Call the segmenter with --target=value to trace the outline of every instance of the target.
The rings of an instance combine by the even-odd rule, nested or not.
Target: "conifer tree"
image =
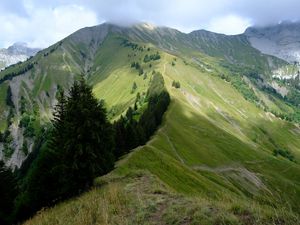
[[[112,169],[114,164],[114,138],[112,126],[107,119],[103,101],[99,101],[93,96],[91,86],[90,88],[83,79],[79,82],[75,82],[69,92],[68,97],[61,93],[58,99],[58,103],[55,110],[53,122],[53,130],[51,133],[51,137],[45,149],[42,149],[31,171],[29,171],[26,183],[23,188],[22,193],[18,199],[16,207],[16,216],[20,219],[26,218],[42,207],[50,205],[56,202],[75,195],[82,192],[91,186],[95,177],[106,173]]]
[[[115,142],[116,146],[115,151],[115,157],[119,157],[126,153],[126,146],[127,148],[126,142],[127,144],[126,135],[126,129],[125,124],[126,122],[124,117],[122,115],[119,120],[114,123],[115,137]]]
[[[16,185],[17,187],[16,181],[11,170],[5,167],[4,163],[0,160],[0,224],[9,224],[10,218],[10,216],[12,212],[13,207],[14,199],[16,196]]]
[[[68,177],[68,179],[63,179],[63,186],[65,186],[67,192],[75,194],[78,191],[90,186],[95,176],[101,175],[112,169],[114,161],[113,152],[114,146],[113,131],[111,126],[106,117],[106,112],[102,101],[100,102],[93,96],[91,87],[88,86],[82,78],[80,82],[75,82],[71,89],[65,105],[58,110],[54,120],[54,130],[51,142],[51,149],[59,154],[61,159],[61,173]],[[64,105],[61,100],[62,107]]]

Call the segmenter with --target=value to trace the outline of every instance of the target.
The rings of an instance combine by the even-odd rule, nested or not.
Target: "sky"
[[[159,26],[168,26],[187,33],[199,29],[204,29],[219,33],[230,34],[236,34],[243,33],[246,28],[253,25],[262,26],[273,24],[288,20],[295,21],[300,19],[300,0],[0,0],[0,47],[7,47],[16,42],[26,42],[31,47],[38,47],[43,48],[55,43],[79,29],[83,27],[97,25],[107,21],[123,25],[128,25],[139,22],[147,22]]]

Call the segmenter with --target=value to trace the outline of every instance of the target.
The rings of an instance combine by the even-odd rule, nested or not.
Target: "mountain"
[[[274,72],[274,77],[281,79],[294,79],[298,76],[299,72],[300,52],[300,22],[295,22],[285,21],[278,24],[260,27],[251,27],[246,30],[244,34],[247,38],[253,47],[257,49],[263,53],[278,57],[290,63],[291,65]]]
[[[278,24],[262,27],[251,27],[246,30],[245,34],[253,47],[257,49],[266,54],[273,55],[277,57],[292,63],[296,62],[299,63],[300,59],[300,22],[286,22],[282,22]]]
[[[95,181],[95,188],[79,197],[45,210],[25,224],[80,224],[87,223],[112,224],[286,224],[297,224],[299,220],[300,173],[299,80],[286,81],[273,78],[274,72],[292,65],[285,60],[264,53],[253,47],[247,35],[228,36],[201,30],[185,34],[175,29],[142,24],[126,27],[106,23],[98,26],[81,29],[22,63],[10,66],[0,73],[0,97],[1,157],[10,167],[28,167],[41,147],[59,90],[67,90],[82,74],[93,87],[94,96],[104,100],[108,111],[108,118],[113,121],[125,113],[129,106],[135,105],[137,93],[145,97],[155,71],[161,73],[171,98],[171,103],[158,130],[146,144],[135,149],[116,164],[115,170]]]
[[[11,46],[9,46],[6,50],[5,48],[1,49],[0,50],[0,70],[10,65],[20,62],[24,61],[30,57],[35,55],[37,52],[41,50],[42,49],[34,48],[29,48],[26,43],[20,42],[16,43],[15,43]]]

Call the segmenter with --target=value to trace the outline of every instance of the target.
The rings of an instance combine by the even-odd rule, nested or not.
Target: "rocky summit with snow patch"
[[[7,48],[4,48],[0,49],[0,70],[1,70],[8,66],[19,62],[23,62],[24,61],[30,57],[35,55],[40,49],[38,48],[30,48],[26,43],[20,42],[16,42],[18,43],[15,43],[11,46],[6,49]]]
[[[275,56],[291,63],[297,62],[298,64],[300,61],[300,22],[281,22],[279,24],[261,27],[251,27],[246,30],[244,34],[246,35],[249,41],[253,47],[259,50],[263,53]]]

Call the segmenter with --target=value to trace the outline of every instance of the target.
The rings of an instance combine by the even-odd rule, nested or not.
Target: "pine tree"
[[[132,89],[131,88],[131,93],[134,93],[137,88],[137,86],[136,82],[133,82]]]
[[[137,126],[137,122],[133,119],[127,123],[126,128],[126,133],[125,131],[126,137],[126,146],[127,152],[132,149],[138,146],[139,144],[139,140],[136,128]]]
[[[16,181],[10,169],[7,169],[2,161],[0,161],[0,224],[9,224],[10,218],[10,216],[12,212],[14,200],[15,197],[17,192],[16,185],[17,187]]]
[[[8,85],[6,97],[6,102],[7,106],[9,106],[13,108],[14,108],[14,104],[12,100],[12,93],[10,85],[9,87]]]
[[[112,169],[114,161],[113,152],[114,146],[113,131],[111,126],[106,117],[106,112],[102,101],[100,102],[93,96],[91,87],[88,86],[82,78],[80,82],[75,82],[70,91],[65,108],[62,107],[56,116],[54,122],[54,133],[51,142],[52,150],[58,153],[62,161],[61,173],[68,177],[68,179],[63,179],[63,184],[66,188],[66,192],[73,194],[90,186],[94,178],[107,172]]]
[[[134,111],[131,106],[130,106],[126,112],[126,117],[127,121],[129,121],[133,120],[133,117]]]
[[[135,102],[134,107],[134,111],[137,111],[138,109],[137,102]]]
[[[139,91],[136,96],[136,101],[134,102],[139,102],[141,100],[141,96]]]
[[[125,124],[126,122],[123,116],[121,116],[119,120],[114,123],[115,137],[115,146],[116,144],[115,151],[115,157],[117,158],[125,154],[126,150],[126,131]]]
[[[56,202],[75,195],[82,192],[91,186],[95,177],[106,173],[112,169],[114,164],[114,138],[112,126],[107,119],[103,101],[99,101],[93,96],[91,87],[88,86],[83,79],[79,82],[75,82],[66,98],[62,92],[58,97],[59,102],[55,109],[53,124],[53,130],[51,133],[51,137],[45,149],[42,149],[35,163],[33,168],[28,174],[27,182],[22,193],[17,202],[17,210],[16,214],[19,219],[26,218],[37,210],[44,206],[51,205]]]

